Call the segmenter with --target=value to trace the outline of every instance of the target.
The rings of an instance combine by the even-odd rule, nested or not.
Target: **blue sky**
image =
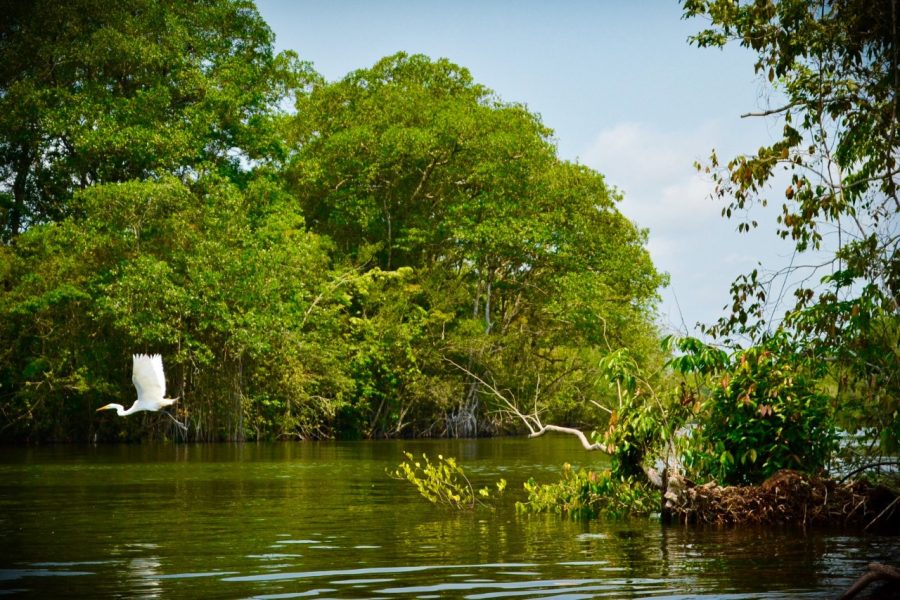
[[[694,161],[706,159],[714,147],[724,159],[770,142],[778,132],[764,119],[740,119],[740,115],[769,105],[765,84],[753,72],[754,55],[741,48],[699,49],[687,43],[687,37],[704,26],[704,21],[682,21],[680,4],[674,0],[613,1],[559,0],[553,2],[494,0],[440,2],[401,0],[258,0],[259,11],[275,33],[277,49],[293,49],[331,81],[398,51],[446,58],[469,69],[477,81],[496,91],[503,100],[524,103],[554,130],[560,158],[581,162],[599,171],[626,196],[619,210],[650,231],[648,247],[658,268],[670,274],[672,284],[661,292],[660,323],[665,329],[693,332],[695,322],[714,322],[729,299],[728,288],[734,277],[755,267],[759,261],[770,267],[788,263],[792,247],[774,236],[774,209],[755,214],[762,228],[748,235],[736,233],[736,223],[720,218],[721,206],[709,198],[711,183],[692,168]]]

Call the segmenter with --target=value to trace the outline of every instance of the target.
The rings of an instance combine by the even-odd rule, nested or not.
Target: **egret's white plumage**
[[[161,354],[148,355],[136,353],[133,357],[133,364],[132,381],[137,391],[138,398],[129,409],[125,409],[122,405],[115,403],[108,404],[98,409],[98,411],[115,409],[119,416],[126,416],[141,411],[158,411],[175,403],[177,399],[165,398],[166,385]],[[184,425],[173,418],[179,426],[186,429]]]

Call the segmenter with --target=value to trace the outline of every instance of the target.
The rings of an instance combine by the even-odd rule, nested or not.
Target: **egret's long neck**
[[[120,416],[126,416],[136,412],[137,405],[135,402],[130,408],[126,410],[122,405],[116,404],[112,405],[115,406],[117,414]]]

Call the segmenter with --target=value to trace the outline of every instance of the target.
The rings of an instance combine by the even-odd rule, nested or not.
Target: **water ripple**
[[[320,589],[315,589],[304,592],[257,595],[251,597],[250,600],[276,600],[294,598],[318,596],[319,594],[332,592],[337,590],[330,588],[322,588]]]
[[[81,571],[69,571],[42,569],[0,569],[0,581],[9,581],[21,579],[27,577],[59,577],[80,576],[93,575],[93,572]]]
[[[147,579],[190,579],[206,577],[212,577],[224,575],[230,575],[237,574],[237,571],[215,571],[213,572],[195,572],[148,576]]]
[[[376,567],[352,569],[294,572],[228,577],[222,579],[222,581],[233,582],[252,582],[289,580],[341,576],[391,574],[411,573],[432,570],[486,568],[522,568],[539,566],[531,563],[493,563],[478,565],[433,565],[411,566]]]
[[[377,593],[390,594],[413,594],[462,590],[471,590],[481,588],[511,590],[527,589],[529,593],[540,593],[540,588],[556,588],[550,593],[558,593],[560,587],[570,588],[598,582],[602,580],[590,579],[581,579],[579,580],[539,580],[523,582],[496,582],[476,581],[461,583],[442,583],[424,586],[410,586],[379,589]]]

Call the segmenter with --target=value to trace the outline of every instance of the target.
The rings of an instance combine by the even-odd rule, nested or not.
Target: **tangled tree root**
[[[846,526],[900,532],[900,497],[885,487],[872,485],[862,480],[843,485],[831,480],[814,477],[792,470],[781,470],[759,486],[719,486],[713,483],[698,486],[681,477],[675,476],[669,479],[665,499],[665,516],[673,521],[686,523],[731,524],[784,524]]]

